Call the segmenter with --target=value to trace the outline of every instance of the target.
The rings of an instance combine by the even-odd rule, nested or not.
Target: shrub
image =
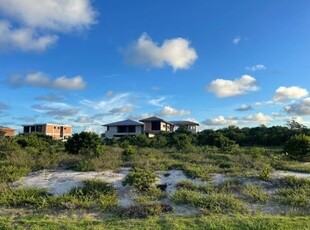
[[[270,167],[264,167],[259,174],[259,179],[263,180],[264,181],[270,181],[270,175],[272,171],[272,168]]]
[[[124,150],[122,155],[124,160],[127,161],[131,160],[133,156],[137,154],[137,152],[136,148],[135,148],[131,145],[127,145],[129,146],[126,146]]]
[[[0,169],[0,183],[5,182],[13,182],[19,179],[20,177],[25,176],[30,172],[30,169],[26,167],[18,167],[11,165],[7,166],[1,166]]]
[[[284,149],[285,153],[286,151],[290,157],[294,159],[302,159],[308,155],[310,154],[310,136],[307,136],[303,134],[299,134],[301,135],[294,136],[289,139],[290,140],[286,142]]]
[[[89,132],[82,132],[79,134],[73,134],[73,136],[69,138],[65,144],[65,150],[70,153],[72,154],[76,154],[93,155],[99,156],[103,151],[102,147],[103,143],[99,136],[95,133]]]
[[[156,180],[156,174],[149,170],[149,169],[136,168],[131,172],[129,173],[123,182],[123,185],[129,185],[134,187],[140,191],[149,191],[153,186]]]

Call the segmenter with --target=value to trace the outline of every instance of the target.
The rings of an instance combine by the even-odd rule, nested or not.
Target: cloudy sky
[[[310,125],[310,0],[251,0],[168,0],[146,1],[140,0],[0,0],[0,125],[21,129],[21,124],[45,123],[73,124],[74,131],[91,130],[100,133],[105,131],[101,125],[129,118],[137,120],[148,116],[155,115],[167,120],[193,120],[200,123],[200,129],[211,128],[215,129],[232,125],[243,126],[274,125],[284,125],[289,118],[295,117],[305,125]]]

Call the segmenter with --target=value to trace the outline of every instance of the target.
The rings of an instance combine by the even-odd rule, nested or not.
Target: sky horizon
[[[102,133],[106,130],[102,125],[127,119],[139,120],[151,116],[158,116],[166,120],[190,120],[200,123],[200,130],[208,128],[217,129],[233,125],[240,127],[283,125],[293,117],[306,126],[310,126],[310,24],[310,1],[304,0],[292,1],[288,0],[260,1],[199,0],[195,1],[183,0],[158,1],[90,0],[0,0],[0,91],[0,126],[15,128],[20,133],[23,124],[52,123],[72,125],[74,134],[84,130]]]

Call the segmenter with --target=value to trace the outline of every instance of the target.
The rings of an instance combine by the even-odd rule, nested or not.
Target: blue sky
[[[101,125],[129,118],[136,120],[154,115],[167,120],[193,120],[200,123],[200,129],[211,128],[215,129],[232,125],[253,127],[263,124],[268,126],[285,124],[291,117],[295,117],[305,125],[310,125],[310,13],[310,1],[306,0],[258,0],[236,0],[194,0],[145,1],[139,0],[128,1],[122,0],[0,0],[0,125],[12,127],[21,130],[21,124],[44,123],[72,124],[75,132],[90,130],[100,133],[105,131]]]

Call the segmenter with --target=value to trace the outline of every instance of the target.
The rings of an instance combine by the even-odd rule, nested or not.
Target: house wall
[[[143,132],[143,126],[135,126],[136,132],[130,133],[132,132],[128,133],[128,132],[123,133],[119,133],[118,130],[118,126],[109,126],[109,131],[108,129],[105,133],[105,138],[111,139],[111,138],[119,136],[136,135],[142,134]]]
[[[14,129],[4,128],[0,128],[1,136],[8,137],[13,137],[15,132],[15,130]]]
[[[50,136],[55,140],[65,140],[69,138],[72,134],[72,127],[70,126],[65,125],[49,124],[44,124],[40,125],[36,125],[24,126],[26,127],[34,127],[32,132],[31,129],[26,133],[37,132],[42,133],[48,136]],[[25,127],[24,129],[24,134],[25,132]]]
[[[144,127],[145,127],[144,131],[148,133],[149,132],[154,132],[152,133],[162,131],[166,132],[165,131],[169,132],[173,130],[172,129],[171,125],[165,122],[160,122],[160,130],[152,130],[152,122],[144,122]]]

